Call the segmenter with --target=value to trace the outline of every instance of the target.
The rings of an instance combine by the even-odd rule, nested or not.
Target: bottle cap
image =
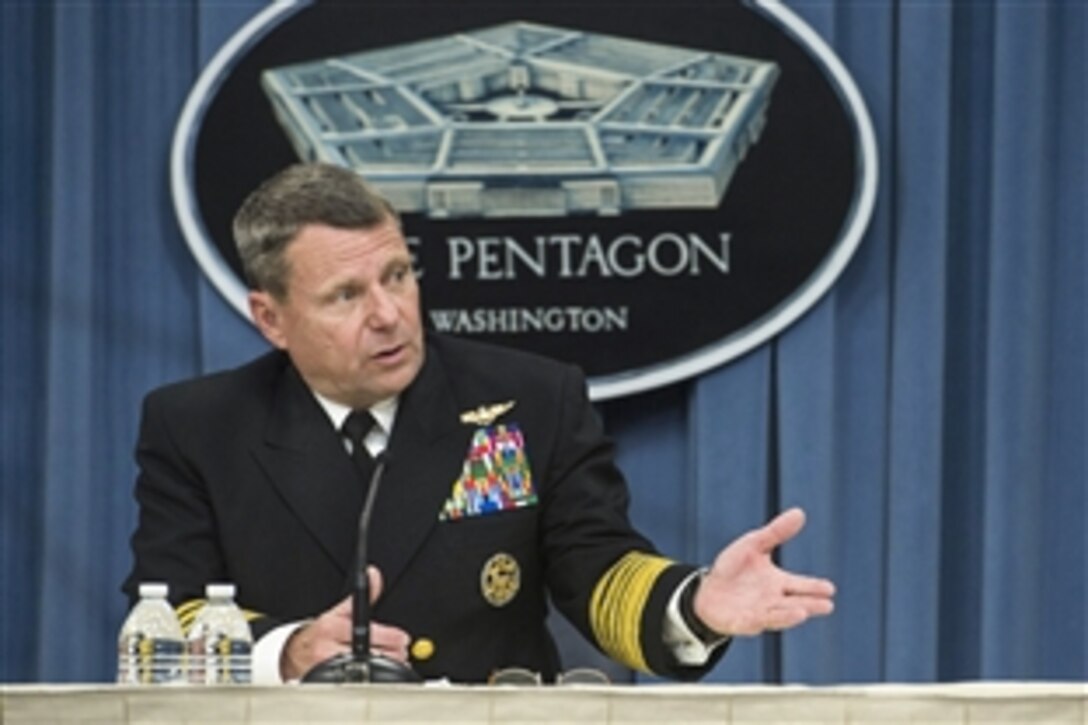
[[[231,583],[208,583],[205,588],[205,594],[207,599],[216,599],[233,598],[235,595],[235,586]]]
[[[168,584],[159,582],[146,582],[139,585],[139,594],[141,598],[165,598],[168,593]]]

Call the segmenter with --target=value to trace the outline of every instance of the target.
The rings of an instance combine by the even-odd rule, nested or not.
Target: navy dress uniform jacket
[[[376,501],[369,549],[384,578],[383,594],[373,609],[374,620],[402,627],[417,641],[428,639],[433,646],[413,648],[412,666],[423,676],[479,683],[500,667],[521,666],[553,676],[558,666],[557,652],[545,626],[547,591],[560,611],[596,646],[628,666],[687,680],[706,670],[679,666],[662,643],[661,627],[668,598],[692,568],[657,556],[650,543],[631,528],[626,515],[628,492],[577,368],[529,354],[428,333],[425,360],[419,376],[402,395],[389,441],[387,470]],[[207,582],[234,581],[239,605],[250,611],[255,637],[280,624],[315,617],[349,593],[358,525],[366,485],[345,449],[342,439],[285,354],[277,350],[235,370],[161,388],[147,395],[137,447],[139,523],[132,539],[135,566],[122,588],[134,600],[140,581],[167,581],[174,606],[201,599]],[[527,475],[535,497],[523,497],[520,505],[458,518],[448,514],[474,469],[474,447],[495,442],[497,436],[522,442],[511,460],[523,480]],[[484,567],[497,556],[514,570],[498,590],[488,591]]]

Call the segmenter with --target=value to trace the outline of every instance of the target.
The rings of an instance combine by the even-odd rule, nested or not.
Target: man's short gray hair
[[[391,220],[399,224],[399,217],[390,203],[365,182],[358,173],[326,162],[291,165],[264,182],[246,198],[234,217],[233,232],[247,282],[252,289],[266,291],[281,300],[286,298],[288,273],[285,251],[288,245],[307,224],[320,224],[343,229],[371,229]]]

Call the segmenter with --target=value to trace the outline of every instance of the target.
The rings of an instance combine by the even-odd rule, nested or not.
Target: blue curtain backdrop
[[[753,353],[689,382],[601,405],[634,491],[633,518],[671,555],[704,562],[724,543],[787,505],[804,505],[811,520],[801,539],[781,552],[785,565],[834,577],[840,589],[837,615],[783,635],[738,641],[711,679],[753,682],[928,681],[979,678],[1088,679],[1086,496],[1086,165],[1086,4],[1079,2],[857,2],[824,0],[789,4],[833,46],[857,80],[875,118],[883,175],[875,217],[859,252],[833,290],[797,324]],[[264,348],[259,338],[206,283],[182,241],[168,196],[167,148],[182,103],[204,62],[262,4],[254,1],[126,2],[0,2],[2,130],[0,404],[0,681],[92,681],[112,678],[115,634],[126,608],[117,586],[129,567],[128,536],[134,523],[132,450],[142,394],[158,384],[239,363]]]

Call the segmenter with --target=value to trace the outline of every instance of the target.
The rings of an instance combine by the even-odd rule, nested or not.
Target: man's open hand
[[[773,550],[793,537],[804,527],[805,515],[801,509],[794,508],[784,512],[764,526],[742,535],[721,551],[700,584],[693,603],[694,613],[709,628],[723,635],[755,635],[767,630],[782,630],[798,625],[813,616],[828,615],[833,611],[834,584],[827,579],[804,576],[785,571],[774,564],[771,557]]]

